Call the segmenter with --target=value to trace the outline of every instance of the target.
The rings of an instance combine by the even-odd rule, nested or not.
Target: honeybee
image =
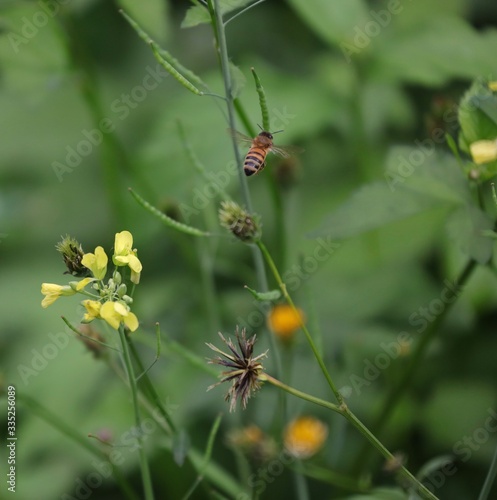
[[[279,130],[275,132],[269,132],[261,129],[261,132],[253,139],[234,130],[229,130],[232,135],[241,143],[250,144],[250,148],[245,157],[243,167],[244,173],[249,176],[256,174],[263,170],[266,164],[266,157],[268,152],[272,152],[284,158],[290,157],[292,155],[302,151],[300,148],[292,146],[278,147],[273,144],[273,135],[277,133],[283,132],[283,130]]]

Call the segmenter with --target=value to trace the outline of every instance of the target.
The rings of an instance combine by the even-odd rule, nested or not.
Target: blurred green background
[[[154,205],[185,221],[185,206],[199,211],[186,222],[221,233],[216,222],[217,200],[205,194],[206,183],[192,167],[178,134],[179,119],[192,148],[210,173],[225,172],[233,156],[222,101],[190,94],[170,76],[159,76],[150,50],[117,12],[123,7],[165,48],[208,83],[214,93],[224,93],[210,25],[180,28],[190,2],[176,0],[119,1],[73,0],[61,4],[2,0],[0,7],[0,288],[0,352],[2,382],[34,398],[83,434],[107,431],[117,440],[133,423],[128,390],[104,364],[96,360],[72,334],[53,356],[47,345],[65,329],[61,314],[77,324],[82,315],[78,297],[63,298],[46,310],[41,308],[41,282],[67,283],[63,264],[53,245],[67,233],[77,238],[88,253],[98,245],[111,249],[117,231],[130,230],[144,267],[134,306],[143,327],[137,334],[144,360],[154,360],[154,323],[159,320],[163,332],[203,358],[210,355],[204,342],[217,342],[216,331],[231,332],[257,308],[243,285],[258,288],[248,248],[224,236],[198,241],[164,227],[133,201],[126,188],[132,187]],[[458,126],[450,112],[474,78],[497,76],[497,4],[480,0],[401,1],[329,0],[268,0],[233,20],[226,28],[230,58],[248,80],[239,97],[254,127],[261,118],[250,69],[255,66],[266,91],[273,127],[286,129],[274,140],[303,147],[305,152],[287,165],[273,159],[263,173],[248,180],[255,209],[262,217],[264,240],[287,278],[317,247],[313,231],[326,226],[326,217],[364,183],[383,179],[387,161],[400,145],[413,150],[438,127],[454,135]],[[331,257],[300,277],[294,295],[321,340],[327,364],[339,387],[351,386],[351,374],[363,376],[366,360],[374,360],[382,342],[393,342],[402,330],[417,335],[410,315],[439,298],[445,279],[454,279],[466,258],[444,226],[448,211],[441,206],[344,241]],[[478,268],[445,323],[382,438],[391,451],[402,451],[414,473],[435,456],[455,455],[457,471],[435,490],[440,499],[472,499],[483,483],[497,440],[492,432],[467,455],[457,452],[463,439],[484,426],[489,409],[496,410],[495,330],[497,285],[492,269]],[[282,435],[270,425],[279,400],[273,388],[264,388],[243,412],[228,415],[222,387],[206,393],[215,378],[167,349],[151,374],[162,398],[176,406],[172,417],[186,429],[193,444],[203,450],[211,424],[218,412],[226,413],[212,456],[236,476],[233,454],[225,442],[228,430],[253,422],[280,440]],[[53,499],[74,494],[78,480],[93,470],[90,455],[22,406],[18,401],[18,499]],[[330,436],[316,463],[340,471],[349,471],[363,440],[338,417],[289,398],[289,416],[308,412],[330,423]],[[159,436],[147,443],[157,498],[182,498],[196,477],[191,467],[177,465]],[[291,353],[281,352],[291,368],[287,378],[298,388],[328,399],[330,395],[303,338],[298,337]],[[401,357],[359,393],[352,389],[348,403],[368,425],[405,362]],[[94,145],[76,166],[61,173],[60,164],[94,132],[101,118],[116,128],[111,143]],[[286,470],[267,485],[262,497],[294,498],[292,471]],[[353,494],[309,478],[310,498],[347,498]],[[374,456],[373,483],[395,486],[394,478],[381,470],[381,460]],[[122,498],[111,480],[92,492],[91,498]],[[137,457],[130,458],[122,467],[139,490]],[[231,174],[226,190],[240,202],[238,178]],[[257,327],[260,353],[268,347],[267,330]],[[147,90],[149,73],[155,73],[158,84]],[[275,191],[283,211],[274,208]],[[275,369],[270,352],[267,371]],[[193,498],[206,497],[201,488]]]

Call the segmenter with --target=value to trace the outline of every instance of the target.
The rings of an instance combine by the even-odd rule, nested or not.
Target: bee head
[[[269,132],[265,131],[261,131],[259,134],[259,136],[261,136],[267,138],[271,140],[273,139],[273,135]]]

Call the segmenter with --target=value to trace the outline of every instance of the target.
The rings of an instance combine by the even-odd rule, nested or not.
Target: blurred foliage
[[[440,300],[445,280],[453,280],[470,257],[481,264],[462,291],[381,437],[390,449],[403,452],[413,473],[436,456],[453,455],[457,471],[435,487],[439,499],[472,499],[483,483],[497,439],[491,431],[483,442],[476,434],[496,408],[495,330],[497,296],[494,241],[480,232],[492,229],[496,213],[487,184],[480,183],[482,198],[478,200],[476,183],[468,180],[470,141],[496,138],[496,97],[478,101],[488,79],[497,79],[497,5],[486,1],[275,0],[260,3],[226,25],[228,48],[238,84],[236,92],[252,126],[260,122],[259,100],[249,70],[255,67],[265,89],[273,129],[285,129],[276,144],[296,144],[306,149],[290,167],[292,184],[278,185],[279,159],[271,158],[264,172],[249,180],[254,205],[263,222],[263,236],[283,274],[295,283],[295,302],[306,311],[311,330],[319,333],[325,360],[339,386],[351,387],[351,375],[362,376],[386,343],[395,342],[401,331],[419,338],[412,315]],[[145,268],[134,308],[143,326],[134,336],[146,365],[154,358],[154,323],[159,320],[165,337],[162,356],[150,373],[162,399],[174,405],[173,418],[187,431],[190,444],[204,451],[215,415],[228,412],[220,389],[205,391],[216,379],[211,370],[189,362],[172,341],[203,359],[218,330],[231,333],[261,307],[243,285],[258,289],[249,249],[222,235],[216,219],[219,197],[193,166],[178,131],[178,119],[197,158],[236,200],[239,192],[222,100],[189,93],[156,64],[153,54],[118,12],[122,7],[162,46],[203,80],[213,93],[224,93],[212,36],[202,4],[167,0],[128,1],[74,0],[69,2],[5,0],[0,5],[0,107],[1,111],[0,192],[1,380],[36,399],[84,435],[108,431],[116,444],[133,423],[127,387],[70,332],[67,344],[51,350],[54,335],[67,331],[59,315],[78,323],[82,313],[77,297],[67,298],[42,311],[41,282],[65,282],[63,262],[53,247],[63,234],[72,234],[91,252],[98,243],[110,249],[116,231],[131,230]],[[77,483],[95,469],[90,455],[17,402],[18,498],[52,499],[75,494]],[[247,410],[224,416],[213,450],[213,459],[242,483],[253,473],[226,441],[229,430],[254,422],[281,443],[277,393],[267,386],[252,399]],[[311,413],[328,422],[331,436],[315,464],[348,474],[364,441],[339,418],[289,397],[286,421],[301,413]],[[197,478],[190,464],[176,465],[167,441],[159,435],[146,443],[158,498],[182,498]],[[367,425],[371,423],[408,360],[409,350],[357,392],[352,389],[348,403]],[[303,338],[297,337],[291,352],[281,347],[289,379],[300,389],[326,399],[330,394]],[[373,484],[382,486],[362,495],[307,477],[310,498],[390,499],[407,498],[373,454]],[[171,217],[220,236],[200,241],[174,231],[143,210],[127,191],[128,186]],[[297,498],[291,466],[264,483],[262,498]],[[323,261],[308,264],[321,241],[341,244]],[[122,498],[112,479],[93,491],[92,498]],[[139,491],[136,452],[121,467]],[[461,159],[454,158],[443,137],[449,131],[461,147]],[[259,353],[269,347],[263,319],[257,330]],[[235,14],[245,2],[225,2],[227,19]],[[433,108],[443,98],[450,113],[434,117]],[[191,498],[208,498],[208,486],[198,488]],[[271,351],[265,368],[271,373],[276,367]],[[459,111],[461,127],[454,136],[454,121]],[[478,103],[466,115],[463,103]],[[496,174],[491,164],[482,182]],[[471,447],[463,441],[467,437],[478,441]]]

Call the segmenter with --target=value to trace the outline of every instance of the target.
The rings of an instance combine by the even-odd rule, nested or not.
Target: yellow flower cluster
[[[93,298],[81,302],[87,311],[82,322],[87,323],[97,319],[103,319],[113,328],[117,330],[122,323],[134,332],[139,325],[136,315],[130,311],[129,305],[132,301],[131,297],[126,295],[126,286],[121,283],[121,274],[116,271],[106,285],[103,281],[107,272],[108,257],[104,250],[101,246],[97,246],[94,253],[85,253],[81,261],[82,265],[90,271],[92,275],[79,281],[70,282],[68,286],[49,283],[42,283],[41,292],[44,296],[41,305],[45,308],[52,304],[61,296],[69,296],[78,293],[82,293]],[[128,231],[123,231],[115,235],[114,252],[112,260],[116,266],[128,266],[131,271],[131,281],[135,284],[139,283],[142,265],[137,256],[137,252],[133,248],[133,235]],[[90,283],[94,283],[93,288],[98,291],[98,295],[85,290],[85,287]]]

